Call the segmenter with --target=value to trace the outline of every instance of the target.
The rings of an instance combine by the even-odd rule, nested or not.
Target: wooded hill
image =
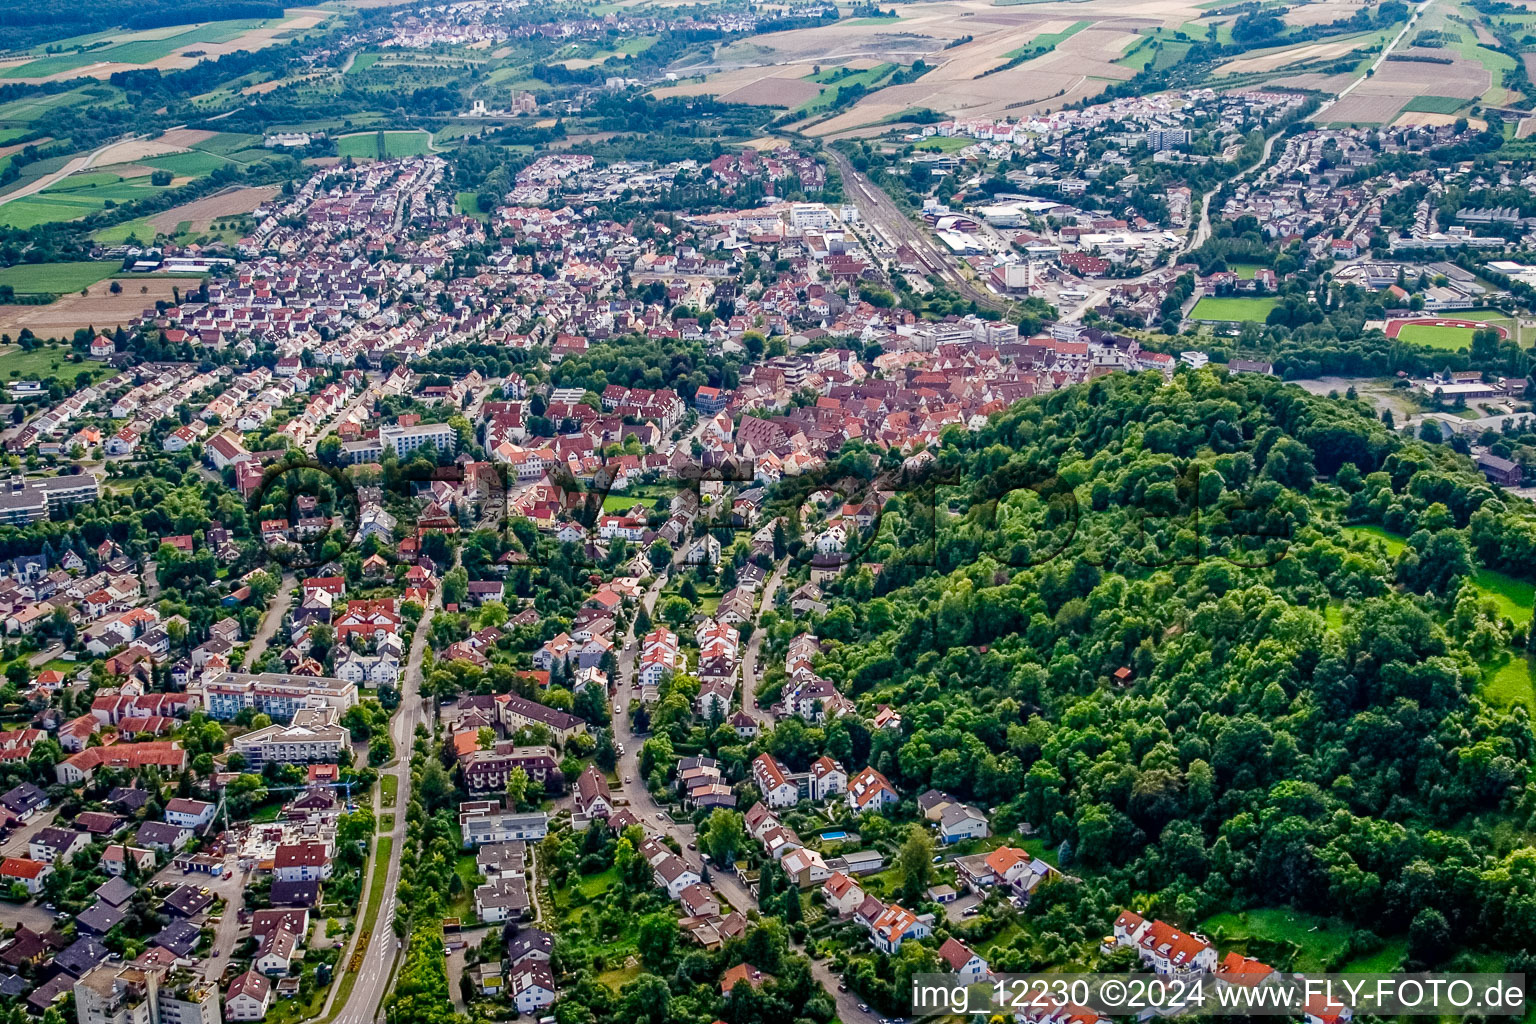
[[[928,497],[918,488],[891,498],[861,568],[828,585],[834,606],[809,624],[831,647],[817,669],[867,709],[886,702],[901,710],[903,729],[876,733],[848,718],[811,731],[812,744],[853,766],[871,762],[908,795],[936,787],[995,811],[994,833],[1030,823],[1081,884],[1055,887],[1028,914],[1034,928],[998,940],[990,958],[994,971],[1081,961],[1127,904],[1194,928],[1218,911],[1280,905],[1345,921],[1356,954],[1406,939],[1407,963],[1439,964],[1480,949],[1498,966],[1525,947],[1536,920],[1536,848],[1532,848],[1532,730],[1525,698],[1496,704],[1485,683],[1498,668],[1526,669],[1529,613],[1502,614],[1478,567],[1536,573],[1536,508],[1499,493],[1455,453],[1394,435],[1360,402],[1320,399],[1276,380],[1204,370],[1175,377],[1115,375],[1017,404],[978,432],[951,431],[934,467],[951,483]],[[771,627],[781,639],[808,627],[786,618]],[[1348,524],[1374,524],[1384,542]],[[835,470],[846,471],[860,456],[845,453]]]

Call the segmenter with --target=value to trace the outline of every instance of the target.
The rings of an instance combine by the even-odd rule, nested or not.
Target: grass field
[[[18,294],[59,293],[78,291],[119,271],[120,264],[109,262],[82,261],[78,262],[43,264],[20,264],[0,269],[0,285],[10,285]]]
[[[0,121],[11,122],[33,122],[48,116],[58,109],[89,104],[97,106],[121,106],[124,94],[114,87],[103,85],[87,86],[61,93],[30,95],[0,105]]]
[[[1347,537],[1358,539],[1366,539],[1378,541],[1384,546],[1388,558],[1395,560],[1397,556],[1405,547],[1405,540],[1399,535],[1375,525],[1345,526],[1342,531]]]
[[[382,808],[394,808],[397,802],[399,781],[398,777],[392,774],[385,774],[380,777],[381,791],[380,803]]]
[[[810,77],[808,80],[826,85],[818,95],[795,108],[796,113],[807,114],[830,108],[842,88],[860,84],[870,88],[894,71],[895,65],[882,63],[877,66],[837,78],[843,68],[830,68]]]
[[[1165,70],[1182,62],[1192,44],[1176,41],[1171,43],[1165,42],[1161,49],[1157,51],[1156,57],[1152,64],[1152,70],[1157,71]]]
[[[952,153],[957,152],[975,144],[975,140],[967,136],[961,136],[941,137],[936,136],[914,143],[916,150],[927,152]]]
[[[1289,969],[1305,971],[1329,970],[1348,944],[1349,929],[1326,919],[1288,909],[1258,909],[1236,913],[1221,913],[1207,919],[1201,926],[1202,931],[1224,949],[1234,945],[1240,952],[1263,959],[1277,950],[1294,949],[1295,958]],[[1276,968],[1286,969],[1286,965],[1275,963]]]
[[[1234,322],[1254,321],[1263,322],[1270,312],[1278,304],[1275,298],[1222,298],[1204,297],[1197,302],[1191,313],[1191,318],[1195,320]]]
[[[1261,266],[1256,264],[1231,264],[1228,268],[1231,272],[1235,273],[1240,280],[1252,280]]]
[[[1377,952],[1350,960],[1341,965],[1339,971],[1347,973],[1390,973],[1397,969],[1406,955],[1408,946],[1406,939],[1396,939],[1385,943]]]
[[[1480,600],[1493,603],[1498,618],[1508,618],[1519,626],[1529,621],[1536,606],[1536,587],[1530,583],[1490,569],[1479,569],[1469,580],[1478,593]],[[1405,538],[1380,526],[1370,525],[1344,526],[1341,532],[1350,538],[1375,540],[1383,545],[1389,559],[1395,560],[1406,546]]]
[[[42,347],[29,352],[13,346],[0,346],[0,380],[35,380],[53,377],[72,383],[80,372],[89,372],[94,380],[109,375],[111,370],[98,362],[72,363],[69,358],[69,349],[62,347]]]
[[[1494,603],[1501,618],[1509,618],[1517,624],[1524,624],[1530,619],[1536,603],[1536,586],[1492,570],[1484,569],[1477,572],[1471,579],[1484,598]]]
[[[362,53],[355,58],[348,70],[348,74],[360,73],[369,69],[379,62],[383,55],[378,53]]]
[[[429,150],[430,136],[424,132],[394,131],[390,132],[369,132],[343,136],[337,139],[338,155],[358,159],[390,159],[428,154]]]
[[[0,78],[18,78],[43,77],[103,62],[145,64],[161,59],[191,44],[229,42],[249,30],[266,26],[269,22],[253,19],[236,19],[209,23],[191,28],[179,33],[159,38],[138,38],[82,52],[50,55],[0,70]]]
[[[1058,32],[1041,34],[1030,41],[1028,45],[1022,49],[1026,50],[1038,47],[1055,47],[1079,32],[1091,26],[1093,22],[1086,20],[1081,20],[1074,23],[1066,29]]]
[[[1414,97],[1403,107],[1403,111],[1448,114],[1452,114],[1467,105],[1470,101],[1458,98],[1431,95]]]
[[[1400,328],[1397,337],[1404,342],[1449,351],[1455,351],[1462,348],[1470,348],[1472,340],[1473,328],[1441,326],[1428,324],[1408,324]]]
[[[461,213],[470,216],[481,216],[488,212],[481,209],[475,192],[459,192],[456,196],[456,206]]]
[[[1532,715],[1536,715],[1536,685],[1530,660],[1518,654],[1513,655],[1506,653],[1501,659],[1485,667],[1481,692],[1484,698],[1496,705],[1507,708],[1524,705]]]

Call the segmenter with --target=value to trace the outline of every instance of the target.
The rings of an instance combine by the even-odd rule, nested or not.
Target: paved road
[[[424,719],[424,707],[421,695],[422,669],[427,637],[438,605],[436,597],[424,614],[411,644],[401,694],[401,706],[392,721],[392,734],[398,755],[393,767],[383,769],[382,774],[394,774],[399,781],[393,828],[387,833],[393,840],[385,884],[385,897],[354,986],[345,1005],[337,1012],[332,1024],[370,1024],[376,1019],[400,948],[391,927],[406,835],[405,809],[410,799],[410,753],[416,724]],[[373,864],[371,860],[368,869],[368,882],[361,897],[361,906],[367,907],[373,876]],[[354,948],[349,946],[338,961],[341,971],[349,963]],[[330,1011],[338,986],[333,986],[322,1016]],[[357,942],[362,939],[360,921]]]
[[[14,831],[0,848],[0,855],[8,857],[26,857],[30,839],[43,829],[52,825],[58,814],[58,808],[54,807],[38,813],[29,821]]]
[[[676,824],[651,796],[639,774],[638,764],[639,748],[645,737],[632,732],[628,715],[618,713],[615,702],[615,737],[626,748],[618,763],[619,792],[631,811],[641,818],[649,832],[671,836],[682,849],[681,858],[696,871],[703,865],[699,852],[688,847],[697,842],[692,824]],[[836,1001],[839,1017],[844,1024],[868,1024],[877,1020],[877,1015],[859,1011],[859,999],[853,992],[838,992],[839,980],[824,963],[812,960],[812,975]],[[710,883],[731,907],[744,913],[757,905],[749,892],[734,873],[710,869]],[[635,663],[640,644],[637,637],[634,646],[622,652],[619,661],[620,699],[625,705],[638,698],[638,691],[633,685]],[[641,597],[648,614],[652,612],[663,583],[659,580]],[[772,594],[765,584],[765,602]]]
[[[771,726],[772,720],[767,712],[757,707],[755,699],[755,689],[758,676],[757,668],[765,633],[762,627],[762,620],[765,613],[773,608],[774,595],[788,569],[790,559],[786,558],[777,565],[765,584],[761,597],[752,635],[742,659],[742,688],[741,699],[743,710],[762,727]]]
[[[293,591],[298,585],[296,576],[292,571],[284,573],[280,582],[280,588],[273,601],[265,613],[260,626],[249,646],[246,665],[254,665],[265,652],[280,626],[293,602]]]

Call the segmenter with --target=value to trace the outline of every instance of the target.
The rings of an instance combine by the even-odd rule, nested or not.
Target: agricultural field
[[[78,328],[87,327],[106,330],[134,323],[146,308],[152,308],[156,300],[174,301],[176,290],[183,292],[198,288],[201,278],[142,277],[121,280],[121,293],[112,294],[109,281],[100,280],[89,286],[84,297],[77,290],[64,293],[54,302],[44,305],[0,305],[0,332],[15,335],[23,328],[30,328],[39,338],[68,337]]]
[[[1430,95],[1413,97],[1403,108],[1404,112],[1415,112],[1445,114],[1453,114],[1467,105],[1467,101],[1459,98]]]
[[[140,173],[129,178],[109,170],[92,170],[71,175],[35,193],[0,205],[0,225],[18,228],[30,228],[46,223],[75,220],[114,205],[128,203],[147,197],[172,185],[174,178],[158,186],[152,183],[152,169],[136,168]]]
[[[49,116],[54,112],[63,108],[89,105],[94,108],[107,108],[121,106],[124,100],[122,92],[104,84],[82,87],[64,92],[52,94],[35,94],[0,104],[0,123],[9,125],[20,124],[30,125]]]
[[[1204,297],[1197,302],[1190,315],[1195,321],[1211,321],[1234,322],[1256,321],[1262,323],[1278,302],[1272,298],[1248,297],[1226,298]]]
[[[389,131],[385,132],[367,132],[342,136],[337,139],[337,151],[339,156],[357,159],[393,159],[430,153],[431,137],[427,132],[405,131]]]
[[[106,78],[115,72],[146,67],[164,71],[184,69],[238,50],[253,51],[277,43],[322,25],[334,15],[320,9],[296,8],[286,11],[282,19],[239,19],[112,34],[100,33],[93,37],[65,41],[72,52],[55,52],[0,67],[0,80],[30,83],[80,77]],[[51,44],[56,51],[61,44]]]
[[[1177,60],[1179,49],[1143,50],[1141,60],[1120,62],[1129,50],[1171,20],[1178,25],[1198,15],[1196,5],[1155,0],[1127,3],[1093,0],[1072,4],[1071,16],[1027,5],[1006,7],[972,0],[907,4],[898,18],[853,19],[828,26],[765,34],[721,48],[708,65],[670,69],[699,78],[654,90],[658,96],[710,94],[737,102],[758,102],[813,113],[822,106],[808,95],[807,75],[818,65],[848,65],[867,69],[881,63],[907,66],[920,57],[931,69],[913,82],[873,89],[850,108],[807,130],[823,139],[882,122],[909,109],[927,107],[959,116],[984,116],[1008,110],[1013,117],[1095,96],[1111,82],[1132,77],[1145,60]],[[1053,44],[1055,49],[1040,57],[994,73],[1019,55]]]
[[[0,285],[8,285],[18,294],[66,293],[78,291],[118,272],[121,266],[114,262],[80,261],[82,262],[40,264],[21,264],[0,268]]]
[[[822,86],[817,95],[796,107],[796,113],[809,114],[829,109],[836,100],[841,89],[861,85],[871,89],[896,69],[893,65],[883,63],[863,70],[832,69],[810,77],[809,82]]]

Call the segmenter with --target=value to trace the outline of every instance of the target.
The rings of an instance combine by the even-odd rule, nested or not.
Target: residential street
[[[260,659],[288,612],[293,602],[293,591],[298,585],[297,576],[292,572],[285,572],[281,580],[278,592],[264,614],[260,627],[250,643],[246,662],[248,666],[253,665]]]
[[[629,809],[644,821],[647,828],[673,838],[682,849],[681,858],[691,868],[699,871],[703,863],[699,851],[689,847],[697,843],[692,824],[676,824],[651,796],[639,774],[639,748],[645,737],[632,732],[628,713],[620,714],[617,709],[621,702],[625,708],[638,697],[638,690],[633,686],[634,670],[640,647],[640,638],[636,637],[630,648],[621,652],[619,660],[619,696],[615,702],[614,724],[616,741],[623,744],[625,752],[618,760],[619,796],[628,802]],[[839,978],[823,963],[812,960],[812,975],[835,999],[840,1020],[846,1024],[878,1021],[878,1015],[859,1010],[859,999],[853,992],[838,992]],[[741,881],[731,872],[710,868],[709,882],[732,908],[745,912],[756,907],[756,902]],[[786,559],[776,570],[764,588],[764,607],[768,606],[788,564]],[[641,598],[647,613],[651,615],[664,582],[660,577]],[[764,713],[754,713],[749,706],[749,713],[766,724],[770,721]],[[760,647],[759,643],[749,647],[753,665]],[[744,683],[743,700],[748,702],[751,696]]]
[[[758,662],[764,638],[761,626],[764,613],[772,608],[775,594],[789,566],[789,558],[779,562],[764,585],[754,623],[755,627],[742,658],[742,682],[741,701],[743,710],[763,728],[771,726],[772,720],[766,711],[758,708],[755,699],[756,684],[759,677]]]
[[[337,1011],[332,1024],[370,1024],[376,1019],[401,947],[391,928],[395,908],[394,894],[399,887],[401,861],[406,839],[405,809],[410,799],[410,756],[415,726],[424,719],[424,707],[421,695],[422,667],[427,637],[438,605],[436,596],[423,615],[412,641],[401,691],[401,706],[391,722],[397,757],[393,765],[382,770],[381,774],[392,774],[399,780],[396,806],[389,812],[394,814],[393,829],[379,834],[392,836],[393,840],[385,884],[385,896],[353,988],[346,1003]],[[366,885],[360,899],[360,908],[366,908],[370,899],[374,865],[370,858]],[[339,962],[338,983],[352,955],[354,946],[344,950]],[[333,986],[324,1013],[329,1013],[338,987]],[[356,941],[362,941],[362,925],[360,921]]]

